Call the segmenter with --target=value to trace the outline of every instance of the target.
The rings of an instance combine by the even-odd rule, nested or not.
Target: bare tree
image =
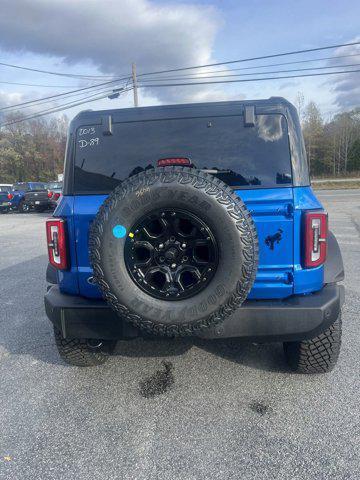
[[[301,123],[303,119],[303,113],[305,102],[305,98],[303,92],[299,91],[297,94],[295,101],[295,105],[297,109],[300,121]]]

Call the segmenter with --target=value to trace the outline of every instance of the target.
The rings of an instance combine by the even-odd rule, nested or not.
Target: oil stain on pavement
[[[271,412],[271,408],[267,405],[260,402],[257,402],[255,401],[251,403],[250,404],[249,406],[252,411],[260,415],[261,416],[263,416]]]
[[[152,375],[146,379],[140,382],[140,395],[146,398],[152,398],[158,395],[164,394],[167,391],[172,387],[174,383],[173,368],[173,364],[170,362],[162,361],[163,369],[157,371]]]

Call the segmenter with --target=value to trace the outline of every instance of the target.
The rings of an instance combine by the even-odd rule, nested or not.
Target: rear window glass
[[[180,119],[170,119],[121,123],[113,124],[113,135],[103,135],[101,126],[86,126],[78,129],[76,139],[74,175],[74,193],[107,193],[128,177],[147,169],[155,167],[159,159],[182,157],[189,158],[193,166],[199,169],[208,170],[233,187],[265,187],[269,188],[292,184],[291,163],[286,119],[283,115],[273,114],[269,115],[257,115],[255,127],[245,127],[243,117],[239,116]]]
[[[13,190],[16,191],[37,191],[44,190],[45,188],[45,184],[41,183],[18,183],[13,185]]]
[[[46,190],[46,188],[45,184],[37,183],[31,183],[33,184],[29,184],[29,188],[31,191],[35,191]]]
[[[60,182],[51,182],[53,183],[49,183],[45,185],[46,188],[51,190],[54,189],[62,189],[62,183]]]

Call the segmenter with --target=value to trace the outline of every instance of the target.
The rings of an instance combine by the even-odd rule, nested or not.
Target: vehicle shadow
[[[281,343],[253,343],[241,338],[230,338],[228,339],[214,340],[196,339],[194,343],[197,347],[224,359],[250,368],[265,371],[281,373],[289,373],[291,371],[285,360],[283,352],[283,348]]]
[[[118,342],[113,353],[114,356],[143,358],[152,357],[160,357],[167,360],[170,357],[183,355],[189,350],[193,348],[198,348],[214,355],[220,357],[233,363],[240,364],[250,368],[280,373],[289,373],[290,370],[285,360],[281,343],[264,344],[257,344],[238,338],[233,338],[217,340],[209,340],[195,337],[185,338],[176,338],[140,337],[132,340],[123,340]]]
[[[0,355],[29,355],[35,360],[54,365],[64,365],[57,352],[53,335],[53,328],[46,316],[44,308],[43,299],[46,289],[45,273],[47,264],[47,255],[41,255],[28,261],[23,262],[4,269],[0,269],[0,284],[4,285],[0,295],[0,300],[2,307],[0,313]],[[141,358],[158,357],[164,359],[185,355],[191,348],[198,348],[228,361],[246,366],[250,368],[268,371],[289,372],[284,359],[281,344],[253,344],[236,339],[207,340],[199,338],[176,338],[140,337],[132,340],[118,340],[113,356],[121,358]]]

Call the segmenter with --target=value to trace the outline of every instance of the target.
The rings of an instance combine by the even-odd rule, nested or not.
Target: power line
[[[345,71],[327,72],[308,74],[295,75],[271,77],[230,80],[199,82],[188,82],[164,84],[137,85],[140,87],[168,87],[179,86],[202,85],[214,84],[235,83],[239,83],[259,81],[286,79],[322,76],[355,73],[359,73],[360,69],[357,70]],[[106,98],[113,90],[104,95],[93,98],[97,93],[89,96],[83,99],[79,102],[71,102],[58,106],[60,107],[45,110],[24,118],[11,121],[1,125],[0,127],[8,126],[13,124],[40,117],[52,113],[56,113],[86,103]],[[132,87],[123,87],[121,94],[132,89]],[[113,82],[105,82],[109,84]]]
[[[38,87],[53,88],[73,88],[77,86],[73,85],[55,85],[41,84],[21,83],[16,82],[0,81],[1,84],[17,85],[22,86]]]
[[[0,66],[3,66],[12,68],[40,73],[65,77],[78,78],[102,78],[105,76],[99,75],[100,76],[94,75],[87,75],[77,74],[63,73],[44,70],[27,67],[11,64],[0,62]],[[112,78],[114,76],[108,76],[108,78]]]
[[[159,74],[171,72],[196,69],[230,64],[235,63],[240,63],[264,59],[281,57],[282,56],[294,55],[337,48],[358,45],[360,42],[350,42],[352,43],[347,43],[301,50],[286,52],[281,53],[235,60],[188,67],[184,67],[152,72],[146,72],[142,74],[138,74],[137,77],[141,76]],[[41,73],[66,77],[87,79],[94,78],[92,79],[110,78],[114,76],[94,75],[74,74],[57,72],[33,68],[0,62],[0,66],[2,66]],[[343,58],[340,56],[336,58]]]
[[[0,108],[0,111],[2,111],[15,108],[20,106],[34,103],[39,102],[46,100],[64,96],[74,93],[82,91],[90,90],[95,88],[98,87],[111,84],[116,83],[122,80],[126,80],[131,77],[125,77],[123,78],[119,78],[115,80],[110,81],[101,83],[91,86],[85,87],[67,92],[66,92],[59,94],[49,96],[38,99],[20,103],[19,104],[11,105],[6,107]]]
[[[213,70],[202,72],[183,74],[184,77],[191,77],[199,75],[203,75],[211,73],[217,73],[237,71],[250,70],[261,68],[264,68],[280,66],[316,62],[320,61],[352,57],[356,56],[360,56],[360,52],[355,54],[352,54],[335,56],[323,57],[315,59],[300,60],[296,61],[276,63],[244,67],[229,69],[230,68],[219,70]],[[169,77],[161,77],[164,78],[171,78]],[[340,67],[343,65],[337,65]]]
[[[173,72],[187,70],[211,67],[215,66],[226,65],[236,63],[240,63],[264,59],[281,57],[283,56],[294,55],[312,52],[319,51],[327,50],[337,48],[349,46],[359,45],[360,42],[352,42],[350,43],[340,44],[322,47],[286,52],[281,53],[262,56],[234,60],[230,61],[213,63],[200,65],[189,67],[185,67],[170,69],[154,72],[149,72],[141,74],[138,74],[138,77],[148,75]]]
[[[332,72],[308,74],[275,77],[257,78],[234,80],[211,81],[207,82],[189,82],[167,84],[139,85],[137,87],[169,87],[178,86],[201,85],[213,84],[249,82],[258,81],[272,80],[319,76],[349,73],[356,73],[360,72],[360,69],[357,70]],[[0,125],[0,127],[8,126],[13,124],[40,117],[51,113],[55,113],[90,102],[106,98],[114,90],[111,90],[105,95],[97,97],[91,100],[88,99],[95,96],[94,94],[83,99],[79,102],[71,102],[52,109],[42,111],[30,116]],[[120,93],[123,93],[132,89],[132,87],[127,87]]]
[[[140,77],[165,73],[204,68],[214,66],[226,65],[234,63],[239,63],[271,58],[286,56],[331,49],[349,46],[358,45],[360,44],[360,42],[352,42],[350,43],[340,44],[322,47],[313,48],[268,55],[215,63],[190,67],[185,67],[153,72],[146,72],[137,76]],[[21,103],[1,108],[0,111],[8,110],[25,105],[44,101],[68,95],[74,93],[93,89],[102,86],[116,83],[122,80],[127,80],[131,78],[130,75],[122,78],[117,78],[113,80],[101,83],[91,86],[63,93]],[[12,67],[44,73],[57,74],[56,72],[51,72],[42,70],[2,63],[0,61],[0,65],[12,66]],[[240,80],[232,80],[234,81],[219,82],[221,83],[240,82]],[[60,74],[63,76],[74,76],[74,74]],[[289,78],[298,78],[298,76],[292,76]],[[250,79],[247,81],[256,81],[256,79]],[[259,79],[262,80],[272,79],[273,78]],[[220,83],[218,82],[205,82],[208,83]],[[311,75],[306,75],[307,76],[315,76],[315,74]],[[199,84],[197,83],[193,82],[190,84]],[[274,79],[281,78],[281,77],[275,77]],[[347,72],[339,72],[343,74]],[[152,87],[156,85],[148,85]],[[176,85],[168,85],[172,87]],[[319,75],[326,75],[324,74],[316,74]],[[144,88],[146,85],[142,85]],[[304,77],[305,75],[300,75]]]
[[[50,103],[56,103],[64,99],[63,96],[62,98],[58,98],[47,100],[37,101],[34,105],[34,103],[27,104],[17,107],[8,106],[7,109],[6,113],[14,111],[19,111],[28,108],[33,108],[34,106],[38,107],[37,106]],[[90,92],[85,92],[81,91],[83,92],[79,92],[67,95],[66,98],[67,99],[75,97],[83,97],[81,96],[86,95]],[[97,87],[92,90],[92,92],[96,92],[96,94],[99,94],[104,93],[109,91],[109,87],[105,88],[101,87]],[[111,92],[116,88],[116,84],[111,87],[112,88]],[[127,85],[128,84],[125,84],[125,89]]]
[[[51,103],[56,103],[64,99],[57,98],[55,99],[37,101],[35,105],[33,103],[20,106],[21,107],[13,107],[9,106],[6,113],[14,111],[19,111],[28,108],[32,108],[35,106]],[[100,94],[108,92],[113,93],[118,88],[114,84],[109,92],[109,87],[105,88],[97,87],[90,91],[95,92],[96,90],[96,94]],[[76,97],[80,97],[80,99],[87,98],[88,92],[82,92],[84,91],[66,95],[66,99]],[[129,83],[129,81],[121,83],[126,86],[122,88],[126,89]]]
[[[357,64],[340,65],[319,67],[315,67],[299,69],[290,69],[273,71],[261,72],[256,72],[256,75],[262,75],[283,73],[296,72],[316,70],[320,70],[333,68],[337,68],[341,67],[342,68],[360,66],[358,62]],[[251,73],[234,74],[220,75],[206,76],[198,77],[198,76],[190,78],[191,79],[196,79],[219,78],[223,78],[245,76],[251,76],[255,75],[255,71]],[[143,79],[142,82],[161,81],[161,82],[169,80],[176,80],[189,79],[189,77],[187,76],[180,76],[176,77],[172,77],[149,79]],[[347,72],[351,73],[351,69]]]
[[[114,94],[121,93],[126,89],[124,88],[117,88],[119,89],[114,89],[108,90],[110,89],[100,91],[95,93],[95,94],[90,95],[86,95],[85,97],[78,99],[81,100],[86,100],[86,101],[91,98],[95,97],[103,93],[105,95],[98,98],[105,98],[109,96]],[[72,100],[72,101],[62,104],[59,106],[56,105],[52,107],[45,110],[43,111],[45,112],[58,108],[69,105],[73,105],[73,103],[77,101],[76,100]],[[33,113],[35,114],[42,113],[42,111],[38,112]]]
[[[0,124],[0,128],[23,122],[29,120],[38,118],[52,113],[56,113],[65,110],[87,103],[92,102],[103,99],[108,97],[108,96],[111,91],[105,95],[99,96],[95,98],[89,99],[95,95],[92,95],[80,102],[72,102],[62,105],[58,107],[38,112],[32,115],[22,118],[13,120],[4,124]],[[122,94],[132,89],[132,87],[127,88],[118,93]]]
[[[203,82],[184,82],[180,83],[158,84],[150,84],[144,85],[140,84],[137,86],[143,88],[164,87],[184,86],[195,85],[221,84],[226,83],[239,83],[259,81],[272,80],[286,79],[308,77],[323,76],[327,75],[344,74],[355,73],[360,72],[360,69],[357,70],[347,71],[327,72],[310,74],[306,74],[285,76],[258,78],[242,79],[232,80],[211,81]]]

